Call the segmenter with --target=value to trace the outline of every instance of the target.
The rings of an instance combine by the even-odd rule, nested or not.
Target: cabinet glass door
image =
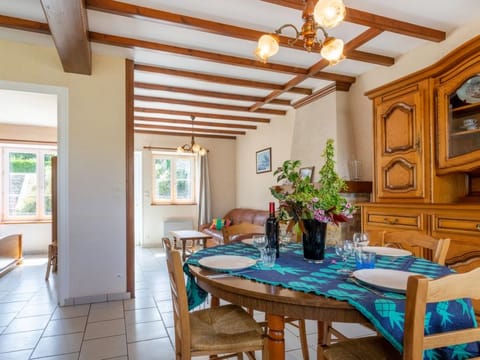
[[[449,136],[448,157],[451,158],[470,153],[480,149],[480,74],[471,77],[457,88],[456,91],[449,95],[449,115],[448,128]]]

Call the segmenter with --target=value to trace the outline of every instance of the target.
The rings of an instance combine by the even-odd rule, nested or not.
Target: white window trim
[[[57,150],[55,146],[48,145],[30,144],[20,143],[22,144],[8,143],[4,144],[0,144],[0,149],[2,153],[0,164],[0,168],[2,169],[1,184],[2,192],[2,207],[1,222],[36,222],[51,221],[52,217],[51,215],[46,215],[44,205],[44,195],[43,190],[45,186],[44,181],[44,155],[48,154],[57,155]],[[36,214],[34,215],[11,216],[8,211],[9,207],[9,195],[8,180],[10,172],[9,169],[9,153],[14,152],[36,153],[37,157],[37,164],[41,163],[37,168],[37,187],[42,190],[37,192],[37,205]]]
[[[196,178],[197,154],[177,154],[169,152],[163,152],[153,151],[152,154],[151,168],[152,178],[152,205],[196,205]],[[191,172],[192,179],[191,188],[192,198],[185,200],[181,200],[176,199],[175,172],[175,161],[179,159],[188,159],[192,164],[192,174]],[[159,158],[172,160],[171,183],[171,199],[167,200],[156,199],[156,194],[155,187],[156,183],[155,164],[155,160]]]

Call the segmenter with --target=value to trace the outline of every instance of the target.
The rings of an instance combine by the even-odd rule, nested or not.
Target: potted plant
[[[301,177],[299,171],[301,164],[300,160],[287,160],[274,173],[279,184],[271,187],[271,193],[279,202],[279,219],[288,222],[287,231],[294,229],[297,233],[302,234],[304,256],[307,261],[319,262],[323,260],[325,244],[326,228],[328,223],[338,224],[347,221],[353,217],[353,206],[339,193],[346,188],[345,182],[335,171],[334,149],[333,140],[328,138],[322,157],[326,158],[325,162],[319,172],[319,179],[317,183],[310,182],[310,178]]]

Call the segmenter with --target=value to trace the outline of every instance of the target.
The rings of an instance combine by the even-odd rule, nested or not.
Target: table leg
[[[206,249],[207,247],[207,240],[209,239],[206,238],[201,239],[203,240],[203,249]]]
[[[268,360],[285,360],[285,349],[284,330],[285,324],[283,316],[277,315],[267,314],[268,334],[267,342],[268,354]]]
[[[323,321],[317,321],[317,360],[322,360],[324,359],[323,354],[323,350],[322,350],[324,345],[327,345],[328,339],[327,340],[328,334],[328,330],[329,322]]]
[[[185,261],[186,259],[186,244],[187,240],[185,239],[181,239],[182,243],[182,260]]]

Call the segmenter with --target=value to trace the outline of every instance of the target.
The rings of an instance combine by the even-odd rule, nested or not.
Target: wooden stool
[[[57,272],[57,259],[58,251],[57,244],[55,243],[51,243],[48,247],[48,251],[47,268],[45,278],[45,280],[48,280],[50,272],[51,271],[55,273]]]

